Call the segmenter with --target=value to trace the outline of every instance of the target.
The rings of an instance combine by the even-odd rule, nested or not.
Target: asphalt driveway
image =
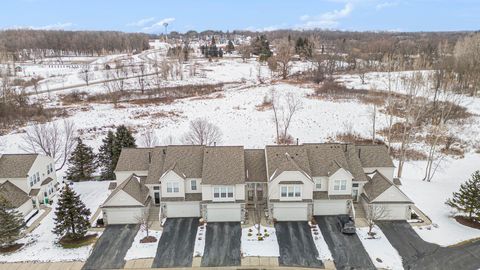
[[[239,222],[214,222],[212,223],[208,223],[206,227],[205,244],[205,248],[201,263],[201,267],[231,266],[241,266],[241,226]]]
[[[316,216],[315,219],[316,220],[324,238],[332,254],[336,268],[339,269],[376,269],[368,254],[364,248],[360,240],[356,234],[351,235],[343,234],[338,227],[337,222],[337,216]]]
[[[164,225],[162,234],[158,245],[156,254],[152,266],[154,268],[177,267],[192,267],[192,261],[196,235],[199,223],[198,218],[168,218]]]
[[[107,226],[101,236],[97,241],[90,255],[84,265],[82,269],[86,270],[101,269],[120,269],[124,267],[125,263],[124,257],[131,246],[139,229],[139,225],[133,224],[127,225],[111,225]]]
[[[382,221],[377,223],[390,242],[397,250],[402,257],[402,261],[405,269],[435,269],[440,270],[459,269],[472,270],[480,269],[480,241],[452,247],[442,247],[438,245],[426,242],[420,237],[406,221]]]
[[[323,262],[318,259],[318,252],[312,237],[310,228],[307,222],[297,221],[290,221],[286,222],[277,222],[275,225],[276,234],[279,247],[280,256],[279,259],[279,264],[283,266],[302,267],[312,267],[319,268],[323,267]]]

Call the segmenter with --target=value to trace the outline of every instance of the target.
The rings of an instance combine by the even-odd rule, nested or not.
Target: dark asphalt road
[[[239,222],[215,222],[211,223],[207,223],[206,230],[205,248],[201,263],[201,267],[231,266],[241,266],[241,226]]]
[[[139,225],[131,224],[127,225],[111,225],[107,226],[101,236],[97,241],[90,255],[82,269],[86,270],[109,269],[120,269],[124,267],[125,263],[124,257],[131,246],[139,229]]]
[[[337,224],[337,216],[316,216],[315,219],[316,220],[324,238],[332,254],[336,268],[339,269],[354,269],[358,270],[363,269],[367,270],[376,269],[368,254],[364,248],[360,240],[356,234],[350,235],[343,234],[340,230]]]
[[[193,218],[170,218],[166,220],[160,240],[157,248],[157,252],[152,265],[153,268],[178,267],[191,267],[192,265],[193,254],[195,243],[195,239],[199,223],[199,219],[195,217]]]
[[[276,234],[280,253],[279,264],[283,266],[302,267],[312,267],[319,268],[323,267],[323,262],[318,259],[318,252],[317,250],[311,234],[310,227],[307,222],[295,221],[289,222],[277,222],[275,225]]]
[[[480,269],[480,240],[475,242],[453,247],[442,247],[438,245],[426,242],[418,236],[409,223],[402,221],[382,221],[377,223],[390,242],[397,250],[402,257],[403,265],[406,270],[415,269],[421,270],[425,269],[444,270],[458,269],[467,270],[475,270]]]

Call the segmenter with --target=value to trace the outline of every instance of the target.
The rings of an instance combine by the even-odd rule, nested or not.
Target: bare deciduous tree
[[[157,146],[159,142],[158,139],[154,131],[155,130],[149,129],[143,135],[141,139],[142,143],[144,147],[152,147]]]
[[[73,122],[66,120],[64,120],[61,126],[56,122],[52,122],[44,124],[38,124],[27,130],[23,137],[23,143],[22,148],[27,152],[40,153],[52,157],[55,162],[57,171],[63,168],[67,161],[75,146],[75,139],[76,131]]]
[[[368,234],[372,236],[372,230],[375,225],[375,221],[383,219],[388,216],[389,212],[385,207],[384,205],[376,204],[370,204],[368,205],[367,205],[365,210],[366,218],[369,229]]]
[[[219,127],[209,122],[205,119],[201,118],[198,118],[190,122],[190,127],[188,132],[183,136],[182,140],[184,144],[199,145],[213,145],[221,142],[222,133]]]
[[[287,144],[291,142],[291,138],[288,132],[294,116],[298,111],[302,109],[303,104],[301,100],[292,93],[286,94],[283,99],[280,99],[275,89],[271,89],[271,97],[273,116],[273,120],[275,125],[277,137],[276,138],[276,144]]]
[[[162,144],[165,145],[173,145],[177,143],[177,142],[176,138],[172,135],[171,134],[167,136],[162,139]]]
[[[290,69],[290,63],[294,54],[294,49],[292,45],[287,41],[289,40],[281,40],[276,47],[276,54],[275,58],[277,61],[280,67],[283,79],[286,79],[289,73]]]
[[[245,61],[251,57],[251,46],[246,44],[236,47],[244,63]]]
[[[87,66],[84,70],[80,71],[79,75],[80,79],[82,79],[86,84],[88,86],[90,81],[94,79],[94,75],[92,71],[91,72],[90,67]]]
[[[149,233],[150,229],[153,224],[153,220],[155,219],[150,220],[148,211],[144,211],[140,216],[136,217],[138,224],[140,224],[140,230],[141,230],[146,233],[146,237],[149,237]],[[142,240],[141,238],[140,242]]]

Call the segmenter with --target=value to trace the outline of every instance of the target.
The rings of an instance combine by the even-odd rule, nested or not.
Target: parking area
[[[323,262],[317,258],[318,254],[316,247],[311,234],[310,228],[307,222],[297,221],[292,221],[288,222],[277,222],[275,225],[276,234],[279,246],[280,257],[279,258],[279,265],[297,267],[312,267],[319,268],[323,267]]]
[[[366,269],[364,270],[376,269],[364,247],[356,234],[348,235],[341,232],[338,224],[338,220],[337,216],[315,216],[315,220],[316,220],[323,236],[331,252],[337,269]]]
[[[206,227],[205,244],[205,248],[201,263],[201,267],[235,266],[241,266],[241,226],[239,222],[214,222],[208,224]]]
[[[152,268],[179,267],[192,267],[193,252],[195,243],[195,239],[199,223],[198,218],[194,217],[192,218],[171,218],[167,219],[164,225],[162,235],[159,241],[156,254],[152,264]]]
[[[382,221],[377,223],[392,245],[399,253],[402,257],[402,261],[405,269],[437,269],[441,270],[454,269],[480,269],[480,241],[474,242],[452,247],[444,247],[424,241],[413,229],[406,221]]]
[[[136,235],[139,229],[139,225],[131,224],[127,225],[111,225],[107,226],[101,236],[97,241],[90,255],[84,265],[82,269],[86,270],[103,269],[120,269],[124,267],[125,263],[124,257],[131,246]]]

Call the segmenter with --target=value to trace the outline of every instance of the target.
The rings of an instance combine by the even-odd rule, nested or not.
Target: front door
[[[358,199],[358,189],[354,189],[356,188],[352,189],[352,193],[353,201],[357,201]]]
[[[160,194],[159,192],[155,192],[154,195],[154,201],[155,205],[159,205],[160,203]]]

